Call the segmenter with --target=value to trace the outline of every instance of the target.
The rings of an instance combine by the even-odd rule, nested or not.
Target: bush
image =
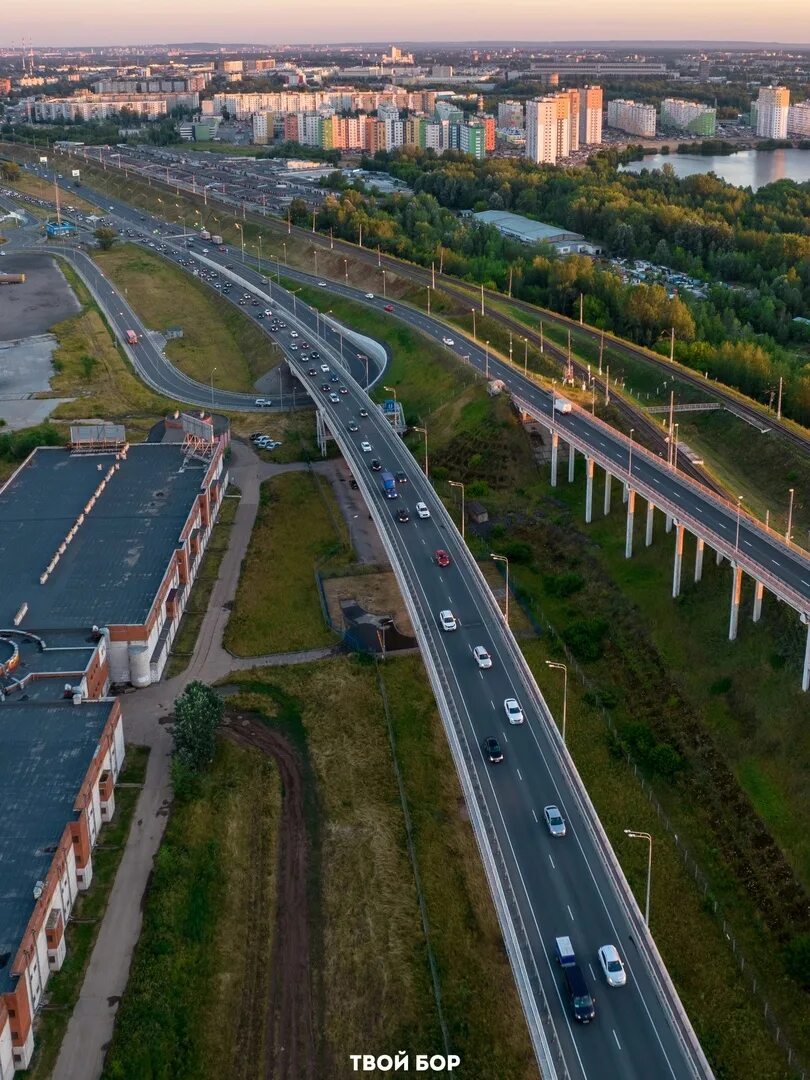
[[[714,681],[709,688],[709,693],[714,696],[725,694],[732,688],[732,679],[727,676]]]
[[[489,494],[489,486],[484,480],[476,480],[466,486],[466,493],[468,498],[482,498]],[[434,478],[435,476],[435,469],[434,471]]]
[[[518,540],[511,540],[500,544],[500,550],[499,554],[503,554],[512,562],[523,564],[528,564],[532,562],[533,554],[530,544],[524,541]]]
[[[553,596],[564,599],[576,594],[584,587],[584,578],[579,573],[571,571],[560,574],[544,576],[543,582],[547,592]]]
[[[810,990],[810,933],[803,933],[794,938],[789,944],[785,952],[786,966],[789,974],[803,989]]]
[[[563,640],[575,657],[581,660],[591,662],[600,659],[603,654],[603,642],[608,630],[608,623],[602,619],[582,619],[571,623],[562,634]]]

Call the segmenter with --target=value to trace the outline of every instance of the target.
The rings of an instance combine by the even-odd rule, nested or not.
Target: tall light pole
[[[740,524],[741,514],[741,506],[744,496],[740,494],[737,498],[736,526],[735,541],[735,551],[738,551],[739,547]]]
[[[427,295],[427,313],[429,317],[431,313],[431,287],[426,285]]]
[[[486,340],[485,345],[485,377],[488,381],[489,377],[489,340]]]
[[[293,290],[289,290],[293,298],[294,313],[294,317],[297,318],[297,293],[301,290],[302,286],[297,289]]]
[[[634,442],[634,429],[630,428],[630,443],[628,457],[628,475],[631,476],[632,474],[632,454]]]
[[[429,474],[428,467],[429,463],[428,458],[428,433],[426,428],[415,426],[412,430],[422,433],[424,436],[424,468],[426,479]]]
[[[785,537],[786,541],[790,544],[791,540],[794,499],[795,490],[792,488],[789,490],[790,498],[786,532]]]
[[[562,670],[564,674],[564,690],[563,705],[562,728],[562,738],[564,745],[566,742],[567,706],[567,680],[568,672],[567,665],[563,663],[547,660],[546,665],[553,669]]]
[[[383,291],[383,297],[387,299],[386,292],[386,270],[383,268],[381,271],[382,275]]]
[[[318,253],[317,249],[313,249],[314,260],[315,274],[317,277],[318,273]]]
[[[528,338],[524,336],[524,344],[525,348],[524,353],[524,375],[527,375],[528,361]]]
[[[211,398],[212,412],[214,407],[214,393],[213,376],[217,369],[216,365],[211,371],[210,377],[211,391]]]
[[[397,402],[397,393],[396,388],[385,385],[383,389],[392,393],[393,394],[395,403]]]
[[[650,912],[651,867],[652,865],[652,835],[646,832],[624,829],[624,832],[628,837],[642,839],[647,841],[649,846],[648,853],[648,863],[645,910],[645,923],[649,928]]]
[[[471,308],[472,315],[473,331],[473,335],[474,341],[477,341],[476,330],[476,312],[474,307]]]
[[[677,472],[678,464],[678,450],[679,428],[679,423],[674,423],[673,442],[673,469]]]
[[[344,268],[345,282],[348,286],[348,264],[347,259],[344,258]]]
[[[287,255],[287,245],[285,241],[282,241],[282,245],[284,254],[284,262],[286,268],[288,266]]]
[[[461,531],[462,539],[465,540],[465,487],[464,483],[450,480],[448,485],[461,489]]]
[[[507,627],[509,626],[509,561],[507,557],[490,552],[490,557],[495,561],[499,561],[505,563],[505,597],[504,616]]]
[[[239,230],[240,234],[241,246],[241,257],[243,264],[245,260],[244,239],[244,234],[241,223],[235,222],[235,227]]]

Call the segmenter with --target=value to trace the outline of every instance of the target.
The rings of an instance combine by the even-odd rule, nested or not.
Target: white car
[[[266,407],[270,407],[272,404],[271,400],[262,398],[256,398],[254,404],[258,407],[262,408]]]
[[[270,317],[273,313],[271,309],[265,309],[264,312],[265,316]]]
[[[365,298],[370,299],[374,299],[374,295],[372,292],[368,292],[365,294]]]
[[[623,963],[615,946],[609,943],[599,948],[598,953],[598,958],[607,982],[610,987],[620,987],[625,985],[627,980],[626,972]]]
[[[442,340],[444,345],[449,346],[454,346],[455,342],[451,337],[445,336]]]
[[[339,395],[333,392],[329,394],[329,399],[331,403],[338,404],[340,400]]]
[[[511,697],[504,700],[504,707],[507,718],[510,724],[517,725],[524,723],[524,715],[517,699]]]
[[[439,614],[439,620],[441,627],[444,631],[455,631],[457,628],[457,622],[455,617],[449,609],[447,610],[442,610]]]
[[[327,363],[323,363],[320,365],[320,369],[322,373],[329,373],[330,369],[329,365]]]
[[[417,516],[421,519],[430,519],[430,512],[428,508],[425,503],[420,501],[421,502],[417,502],[415,508]]]
[[[360,443],[361,452],[368,453],[372,451],[372,445],[367,441],[365,440]]]
[[[294,330],[293,329],[290,333],[290,337],[294,339],[299,337],[299,334]]]
[[[320,281],[317,283],[319,287],[325,287],[327,286],[327,282],[325,281]]]
[[[478,645],[473,649],[473,654],[477,664],[480,669],[488,669],[492,667],[492,660],[490,655],[484,646]]]
[[[565,821],[559,809],[556,805],[551,804],[544,807],[543,814],[547,829],[552,837],[564,837],[567,831]]]

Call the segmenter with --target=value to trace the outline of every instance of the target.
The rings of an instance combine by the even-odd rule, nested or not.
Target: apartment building
[[[580,89],[579,114],[579,145],[600,145],[602,141],[603,113],[603,91],[601,86],[595,85],[588,85]]]
[[[654,106],[623,99],[615,99],[608,102],[607,111],[607,126],[613,128],[642,137],[654,137],[656,130],[656,111]]]
[[[556,163],[558,142],[558,114],[557,103],[554,97],[550,96],[528,101],[526,105],[526,145],[525,156],[535,163]]]
[[[513,100],[503,101],[498,103],[497,114],[497,125],[499,129],[522,129],[524,126],[524,107],[522,102]]]
[[[790,92],[788,88],[780,86],[760,87],[756,107],[756,132],[758,136],[771,139],[786,139],[788,132],[788,124],[790,104]]]
[[[787,130],[788,136],[792,135],[799,136],[803,138],[810,138],[810,100],[797,103],[789,108]]]
[[[662,101],[660,111],[660,125],[663,130],[683,131],[698,135],[713,136],[716,132],[716,109],[701,103],[673,98],[667,98]]]
[[[483,123],[473,122],[459,124],[459,149],[463,152],[467,153],[479,160],[484,159],[486,147],[486,128]]]

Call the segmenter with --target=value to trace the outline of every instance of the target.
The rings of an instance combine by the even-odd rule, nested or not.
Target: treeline
[[[364,242],[419,264],[442,266],[446,272],[505,291],[511,276],[513,295],[572,316],[582,291],[587,321],[654,348],[663,332],[675,325],[678,358],[765,401],[781,376],[785,380],[784,411],[801,422],[810,423],[810,365],[807,360],[810,325],[793,320],[810,316],[810,185],[781,181],[754,192],[729,185],[709,174],[678,179],[670,168],[638,175],[615,170],[621,155],[607,150],[581,169],[539,168],[524,160],[476,160],[458,153],[441,157],[410,148],[365,159],[366,167],[390,172],[413,188],[415,195],[380,196],[351,190],[329,197],[319,212],[319,226],[356,242],[362,225]],[[582,233],[618,256],[647,259],[706,281],[707,298],[698,300],[685,293],[672,298],[659,284],[627,286],[609,266],[584,258],[557,258],[551,250],[514,241],[458,212],[503,208]],[[304,225],[312,213],[294,202],[293,217]]]

